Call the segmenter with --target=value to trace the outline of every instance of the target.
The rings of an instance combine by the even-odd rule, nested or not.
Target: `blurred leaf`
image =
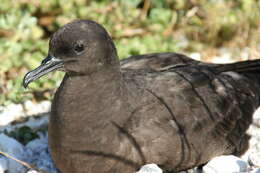
[[[39,137],[36,132],[33,131],[30,127],[26,126],[23,126],[19,128],[14,131],[12,131],[8,133],[6,132],[7,135],[14,138],[24,145],[25,145],[32,140],[37,138]]]

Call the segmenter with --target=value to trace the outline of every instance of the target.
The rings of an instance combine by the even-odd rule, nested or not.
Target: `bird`
[[[39,66],[25,75],[22,83],[25,88],[32,82],[52,71],[59,70],[66,73],[53,98],[48,130],[49,146],[52,159],[61,173],[132,173],[138,170],[144,164],[155,163],[166,172],[177,172],[189,169],[206,163],[214,157],[228,154],[240,155],[247,150],[250,136],[245,133],[252,121],[252,115],[259,105],[260,65],[260,60],[250,60],[225,64],[216,64],[194,60],[183,54],[170,52],[135,55],[120,61],[112,39],[104,27],[94,21],[88,20],[74,20],[58,29],[50,38],[48,55]]]

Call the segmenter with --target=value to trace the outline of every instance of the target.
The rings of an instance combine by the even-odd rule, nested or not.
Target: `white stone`
[[[221,48],[220,50],[219,48],[219,54],[218,56],[214,56],[211,58],[211,62],[213,63],[217,63],[221,64],[226,63],[231,63],[235,61],[234,57],[233,59],[232,56],[232,55],[229,50],[225,48]]]
[[[248,172],[250,169],[248,163],[239,158],[232,155],[227,155],[229,156],[221,156],[213,158],[213,159],[206,164],[203,168],[203,173],[231,173]]]
[[[39,138],[31,141],[25,146],[25,154],[26,152],[25,158],[24,156],[26,162],[36,166],[38,169],[48,171],[46,172],[54,173],[58,173],[51,159],[50,155],[48,151],[48,137],[46,133],[38,132],[40,133],[36,133],[39,135]]]
[[[24,106],[26,111],[28,111],[36,105],[30,100],[28,100],[24,102]]]
[[[23,154],[24,150],[24,149],[23,145],[19,143],[19,142],[12,138],[7,136],[4,134],[0,134],[0,151],[1,151],[8,154],[9,155],[17,159],[22,159]],[[23,171],[21,170],[24,170],[23,166],[18,163],[17,162],[9,158],[5,160],[7,160],[8,170],[11,173],[19,173]]]
[[[51,103],[50,101],[43,101],[39,103],[34,103],[31,101],[26,101],[24,104],[26,114],[29,115],[33,115],[46,112],[50,111]]]
[[[259,167],[260,165],[260,152],[253,152],[249,154],[248,157],[248,162],[250,165],[251,166]]]
[[[0,159],[0,173],[4,173],[8,168],[8,160],[7,162],[6,158],[2,157]]]
[[[0,112],[0,126],[4,126],[17,119],[20,117],[24,116],[23,109],[22,105],[20,104],[11,104],[9,105]]]
[[[25,147],[28,149],[32,150],[33,151],[41,152],[43,150],[48,148],[48,145],[47,136],[45,137],[41,137],[33,140],[28,143],[27,143]]]
[[[163,172],[157,165],[152,163],[153,164],[147,164],[141,167],[141,169],[136,173],[163,173]]]
[[[260,168],[256,168],[252,170],[248,173],[260,173]]]
[[[30,170],[25,173],[41,173],[35,170]]]
[[[255,112],[253,116],[253,121],[256,125],[260,126],[260,106]]]
[[[3,131],[9,132],[14,131],[19,128],[24,126],[28,126],[29,127],[35,131],[39,130],[37,129],[42,129],[47,128],[48,123],[49,121],[48,116],[49,118],[49,114],[47,112],[46,114],[42,114],[42,116],[40,117],[31,117],[25,122],[14,124],[10,124],[3,127],[0,127],[0,132],[5,132]]]
[[[51,107],[51,101],[42,101],[40,104],[43,111],[43,112],[48,111],[50,111]]]
[[[43,101],[39,103],[34,103],[31,101],[26,101],[23,105],[21,104],[11,104],[5,107],[1,106],[0,107],[0,128],[2,125],[2,127],[7,125],[14,121],[19,119],[22,117],[24,117],[38,114],[42,113],[49,112],[51,107],[51,102],[49,101]]]
[[[194,52],[195,53],[191,53],[189,56],[194,59],[197,60],[201,60],[201,54],[200,53]]]
[[[46,115],[38,118],[30,117],[28,121],[27,122],[23,124],[23,126],[27,126],[34,130],[37,130],[41,128],[47,127],[49,120],[47,115],[48,115],[47,113]]]
[[[242,55],[240,55],[243,59],[244,60],[249,60],[250,58],[250,48],[248,47],[244,47],[246,48],[243,48],[240,54]]]

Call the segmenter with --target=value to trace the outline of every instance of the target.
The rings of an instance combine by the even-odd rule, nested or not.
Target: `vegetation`
[[[5,134],[15,139],[24,145],[25,145],[29,142],[37,138],[39,138],[38,134],[36,133],[38,132],[34,132],[30,127],[26,126],[23,126],[15,130],[8,133],[9,132],[5,132]]]
[[[59,27],[74,19],[89,19],[94,20],[105,26],[112,36],[118,49],[119,56],[122,58],[132,55],[154,52],[174,51],[189,52],[200,52],[215,49],[219,47],[257,47],[260,40],[260,1],[256,0],[109,0],[51,0],[47,1],[43,0],[18,0],[14,1],[6,0],[2,0],[0,8],[0,105],[7,104],[11,102],[21,102],[27,99],[34,99],[36,100],[50,98],[52,90],[56,88],[63,74],[59,72],[43,78],[30,85],[30,90],[23,89],[21,85],[22,79],[25,73],[29,70],[39,65],[39,63],[46,55],[48,47],[48,39],[52,33],[56,31]]]

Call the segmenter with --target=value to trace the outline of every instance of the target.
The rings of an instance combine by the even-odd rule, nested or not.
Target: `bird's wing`
[[[134,69],[132,70],[144,69],[154,71],[163,71],[167,70],[171,68],[187,66],[200,64],[201,62],[192,59],[184,55],[175,53],[155,53],[153,54],[148,54],[142,55],[132,56],[126,59],[124,59],[120,61],[121,69]]]
[[[152,131],[155,133],[150,133],[150,141],[157,141],[156,151],[151,149],[153,146],[148,143],[144,145],[150,151],[155,151],[146,157],[148,158],[159,155],[158,150],[164,154],[164,162],[182,160],[181,165],[176,166],[176,169],[186,169],[200,163],[204,163],[214,156],[225,154],[241,154],[247,147],[248,141],[248,137],[245,132],[252,120],[252,115],[258,104],[257,100],[259,94],[258,89],[259,83],[251,78],[258,75],[251,72],[258,71],[260,60],[241,62],[223,65],[219,64],[208,64],[196,61],[180,54],[168,53],[164,54],[153,54],[141,56],[136,56],[126,60],[121,61],[121,67],[124,78],[130,91],[139,91],[134,93],[132,103],[139,104],[140,111],[135,111],[137,120],[142,113],[142,116],[147,116],[146,120],[148,125],[140,124],[146,127],[138,131],[132,132],[135,137],[140,140],[144,131]],[[188,151],[174,155],[169,150],[175,151]],[[178,146],[178,139],[174,138],[180,134],[183,135],[183,139],[180,137]],[[177,135],[169,135],[177,128]],[[187,148],[183,147],[178,148],[186,143]],[[143,114],[145,107],[147,112]],[[158,137],[157,134],[164,134]],[[162,132],[167,130],[167,134]],[[165,109],[161,109],[164,105]]]

